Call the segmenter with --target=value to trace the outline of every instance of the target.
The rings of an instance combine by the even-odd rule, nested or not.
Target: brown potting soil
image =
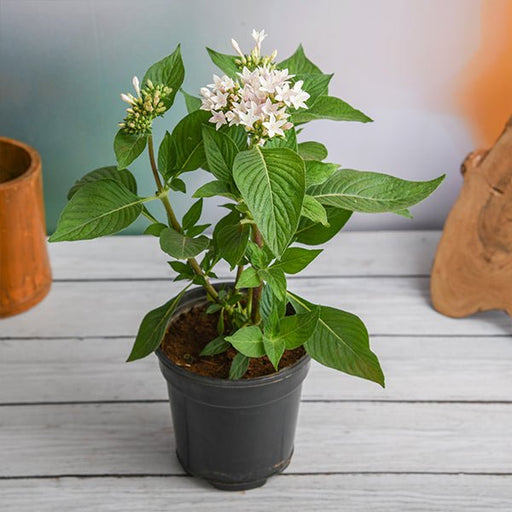
[[[192,372],[209,377],[220,378],[228,378],[232,360],[237,353],[234,348],[229,348],[226,352],[212,356],[200,356],[200,353],[207,344],[218,336],[217,327],[219,313],[206,314],[207,304],[201,304],[193,307],[177,316],[171,323],[162,343],[161,347],[166,356],[176,364]],[[243,377],[244,379],[258,377],[275,373],[275,370],[267,356],[259,358],[251,358],[247,372]],[[300,359],[305,353],[304,347],[300,347],[293,350],[286,350],[283,355],[279,364],[279,369],[292,365]]]

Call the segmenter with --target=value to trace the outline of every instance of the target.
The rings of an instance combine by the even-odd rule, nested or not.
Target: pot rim
[[[161,363],[170,370],[179,375],[204,385],[226,388],[245,388],[262,386],[281,381],[289,378],[304,366],[309,363],[311,357],[307,352],[297,361],[289,366],[271,374],[247,379],[242,379],[232,380],[206,376],[187,370],[170,360],[159,347],[155,353]]]
[[[0,182],[0,191],[6,190],[17,185],[22,182],[29,179],[33,175],[38,172],[41,166],[41,162],[39,154],[34,148],[25,143],[18,140],[0,136],[0,144],[5,144],[20,148],[22,150],[27,153],[30,159],[30,164],[19,176],[4,182]]]
[[[244,388],[262,386],[287,379],[310,362],[311,357],[307,352],[297,361],[291,365],[271,374],[247,379],[242,379],[232,380],[206,376],[187,370],[168,358],[159,345],[155,353],[161,363],[170,370],[177,374],[201,384],[227,388],[234,388],[232,387]],[[233,286],[234,282],[222,281],[213,285],[216,289],[227,286]],[[185,299],[188,293],[203,289],[198,286],[187,290],[181,300]],[[189,303],[194,304],[203,301],[205,297],[201,297]]]

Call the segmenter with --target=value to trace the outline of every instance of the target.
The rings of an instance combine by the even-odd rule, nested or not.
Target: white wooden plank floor
[[[457,321],[437,314],[429,304],[428,276],[439,232],[348,232],[337,238],[300,278],[290,278],[290,287],[314,301],[350,310],[365,319],[388,380],[386,389],[313,364],[304,388],[294,459],[285,474],[270,479],[266,487],[243,493],[223,493],[185,475],[174,457],[174,443],[165,386],[154,358],[130,364],[124,364],[141,316],[166,299],[178,289],[154,238],[119,237],[50,246],[55,282],[49,298],[28,313],[0,321],[0,508],[1,512],[52,511],[227,511],[231,510],[334,511],[512,511],[512,320],[502,312],[492,312]],[[219,269],[219,277],[227,277],[226,267]]]

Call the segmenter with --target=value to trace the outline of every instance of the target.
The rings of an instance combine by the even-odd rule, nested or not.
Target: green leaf
[[[328,156],[328,152],[326,148],[323,144],[317,142],[311,141],[307,141],[298,144],[298,151],[301,157],[305,160],[316,160],[320,161],[324,159]]]
[[[307,58],[304,52],[302,45],[299,46],[293,55],[278,64],[278,68],[283,69],[288,69],[291,74],[311,73],[316,74],[314,73],[322,74],[322,71],[311,61]]]
[[[137,135],[126,133],[124,130],[120,129],[117,133],[114,140],[114,150],[117,162],[118,162],[118,169],[124,169],[130,165],[145,149],[147,142],[148,134],[142,134]]]
[[[337,369],[346,373],[376,382],[384,387],[384,377],[377,357],[370,349],[367,329],[358,317],[350,313],[325,306],[318,306],[320,312],[317,327],[305,345],[307,352],[316,360],[326,366]],[[289,298],[298,313],[312,311],[315,306],[304,299],[289,293]]]
[[[143,358],[155,351],[160,345],[165,334],[170,318],[175,311],[189,285],[175,297],[163,305],[153,310],[146,314],[140,326],[131,352],[126,362],[128,362]]]
[[[302,79],[303,83],[301,88],[307,92],[310,96],[306,103],[308,106],[312,105],[319,96],[324,96],[328,95],[328,86],[334,74],[306,73],[296,74],[293,80],[295,84]]]
[[[83,177],[76,181],[69,191],[67,197],[69,201],[79,188],[80,189],[85,184],[105,179],[111,179],[119,182],[136,195],[137,191],[137,183],[132,173],[126,169],[118,170],[116,166],[109,166],[107,167],[103,167],[92,171],[84,175]]]
[[[279,300],[273,292],[271,286],[264,284],[260,302],[260,314],[263,321],[265,323],[272,313],[275,312],[279,318],[284,317],[286,310],[286,300]]]
[[[157,222],[158,223],[153,223],[151,224],[145,229],[144,234],[146,235],[150,235],[154,236],[159,237],[162,231],[168,227],[164,224]]]
[[[297,228],[301,213],[303,200],[305,192],[305,169],[303,160],[298,154],[287,148],[264,149],[256,148],[239,153],[235,159],[233,173],[235,182],[249,208],[256,223],[266,243],[275,256],[279,257],[289,244]]]
[[[202,126],[208,119],[210,115],[207,111],[199,110],[191,113],[184,117],[176,126],[169,137],[166,135],[162,141],[159,152],[159,161],[160,171],[167,180],[176,174],[197,169],[206,164],[206,158],[202,136]]]
[[[242,273],[236,285],[237,289],[248,288],[253,288],[257,287],[261,284],[261,280],[256,269],[253,267],[247,267]]]
[[[142,81],[142,85],[145,86],[148,79],[152,81],[154,85],[161,84],[171,88],[171,94],[166,97],[163,101],[168,110],[173,103],[177,92],[179,90],[183,82],[185,75],[185,71],[181,55],[180,46],[179,44],[175,51],[168,56],[154,64],[148,69]]]
[[[284,137],[274,137],[266,142],[264,146],[266,149],[271,148],[288,148],[296,152],[297,152],[297,138],[295,130],[293,128],[286,131]]]
[[[184,98],[188,114],[189,113],[199,110],[202,103],[201,99],[195,96],[189,94],[181,88],[180,90]]]
[[[279,362],[285,350],[285,343],[283,338],[279,338],[267,337],[266,334],[263,338],[263,344],[265,353],[274,367],[277,372],[279,363]]]
[[[167,130],[160,144],[158,152],[158,170],[166,180],[170,179],[176,166],[176,158],[174,146],[174,142],[170,133]]]
[[[257,326],[248,326],[240,329],[232,335],[225,338],[232,345],[241,353],[248,357],[261,357],[266,354],[263,345],[263,335],[260,328]]]
[[[252,265],[258,268],[266,268],[274,257],[270,250],[264,245],[261,249],[254,241],[249,241],[247,248],[246,256]]]
[[[398,215],[402,216],[406,218],[411,219],[414,217],[408,209],[402,209],[392,212]]]
[[[248,243],[251,229],[249,225],[239,223],[239,214],[231,215],[226,216],[234,221],[223,223],[219,228],[214,230],[214,242],[219,255],[229,263],[232,269],[238,264],[244,255]]]
[[[161,232],[160,239],[160,245],[162,250],[171,256],[177,259],[185,259],[194,257],[206,249],[209,244],[209,239],[205,236],[194,238],[186,236],[178,232],[171,228],[167,228]]]
[[[278,300],[284,301],[286,297],[286,286],[287,288],[286,278],[284,272],[281,267],[272,267],[265,269],[261,269],[258,273],[260,277],[267,282],[267,284],[271,287],[273,292]]]
[[[338,98],[329,96],[319,96],[308,110],[301,110],[293,113],[291,119],[294,124],[298,124],[320,119],[325,119],[337,121],[353,121],[366,123],[373,120],[360,111],[350,106],[349,104]]]
[[[302,219],[297,230],[296,241],[303,244],[310,245],[317,245],[325,243],[335,236],[343,227],[352,215],[351,211],[327,206],[325,209],[327,214],[327,220],[330,227],[326,227],[319,222],[313,222],[307,219]]]
[[[61,213],[56,230],[49,239],[50,242],[82,240],[95,238],[115,233],[125,228],[135,221],[142,211],[142,203],[148,199],[140,198],[125,187],[120,182],[108,179],[104,179],[83,185],[73,196]]]
[[[195,202],[185,214],[182,220],[182,228],[186,231],[194,226],[198,221],[201,215],[203,206],[203,201],[204,200],[200,199]]]
[[[231,364],[229,375],[229,380],[236,380],[241,378],[246,372],[248,368],[250,359],[240,353],[237,353],[233,360]]]
[[[341,167],[337,164],[318,161],[312,160],[305,160],[306,170],[306,188],[308,189],[313,185],[319,184],[324,182],[334,173]]]
[[[227,75],[232,78],[235,78],[240,70],[239,66],[234,62],[239,58],[236,56],[219,53],[212,49],[206,48],[209,55],[214,64],[219,68]]]
[[[292,350],[304,344],[313,334],[317,327],[320,312],[320,308],[314,307],[312,310],[305,313],[287,316],[281,319],[279,323],[278,332],[277,336],[283,339],[287,350]]]
[[[192,197],[197,198],[206,198],[210,197],[219,196],[227,197],[231,199],[235,199],[235,197],[230,191],[228,184],[222,181],[217,180],[210,182],[203,185],[194,193]]]
[[[200,356],[211,356],[219,354],[224,352],[230,347],[230,343],[222,336],[219,336],[213,340],[206,345],[200,353]]]
[[[344,169],[335,173],[324,183],[311,188],[309,193],[323,204],[354,211],[369,213],[392,212],[405,209],[423,200],[431,194],[444,179],[444,175],[430,181],[410,181],[404,180],[384,174]]]
[[[208,228],[212,225],[210,224],[202,224],[200,225],[196,225],[192,227],[187,230],[187,235],[191,237],[194,237],[202,233]]]
[[[325,207],[313,197],[306,194],[303,204],[302,212],[302,216],[308,219],[314,223],[320,223],[324,226],[329,227],[329,223],[327,217],[327,213]]]
[[[186,193],[186,185],[184,181],[179,178],[175,177],[168,182],[169,186],[172,190],[182,192],[182,193]]]
[[[280,260],[272,265],[271,269],[279,269],[288,274],[297,274],[309,265],[322,251],[322,249],[312,250],[296,247],[289,247],[284,253]]]
[[[235,125],[231,126],[225,125],[220,128],[219,132],[220,132],[230,137],[230,139],[234,141],[239,151],[245,151],[248,147],[248,136],[246,131],[244,127],[240,125]]]
[[[215,128],[208,126],[203,126],[203,137],[206,156],[210,172],[218,179],[228,183],[232,183],[233,162],[238,151],[236,144],[229,136],[222,132],[214,130]]]

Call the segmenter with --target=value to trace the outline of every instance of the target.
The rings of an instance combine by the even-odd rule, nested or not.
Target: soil
[[[229,348],[226,352],[212,356],[200,356],[199,354],[207,344],[218,336],[217,329],[217,324],[219,313],[205,314],[207,304],[202,304],[193,307],[177,316],[171,323],[163,341],[161,347],[166,356],[176,364],[190,371],[205,376],[224,379],[228,378],[231,362],[237,352],[234,348]],[[263,376],[275,373],[275,370],[267,356],[259,358],[251,358],[247,372],[242,378],[247,379]],[[279,370],[291,365],[298,361],[305,353],[304,347],[300,347],[293,350],[286,350],[283,355],[279,364]]]

